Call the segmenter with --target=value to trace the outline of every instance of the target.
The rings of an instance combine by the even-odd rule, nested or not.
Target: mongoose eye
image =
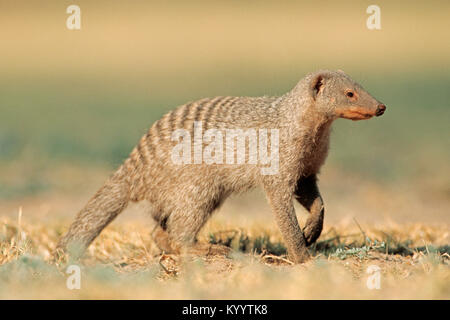
[[[347,97],[351,97],[350,98],[354,97],[354,93],[351,91],[349,91],[346,93]]]

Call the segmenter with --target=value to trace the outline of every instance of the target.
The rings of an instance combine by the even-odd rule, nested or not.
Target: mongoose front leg
[[[312,244],[319,238],[323,227],[324,211],[324,204],[317,185],[317,179],[316,175],[311,175],[309,176],[300,178],[297,184],[294,196],[309,212],[310,214],[303,229],[307,247]]]
[[[270,204],[276,220],[288,249],[289,257],[296,263],[302,263],[309,259],[309,254],[306,245],[305,238],[298,222],[293,204],[292,196],[292,192],[287,192],[287,188],[280,188],[273,186],[268,187],[270,188],[266,188],[266,195]]]

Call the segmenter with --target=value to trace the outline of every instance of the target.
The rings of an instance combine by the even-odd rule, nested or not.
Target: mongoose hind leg
[[[198,255],[204,256],[217,255],[223,255],[228,256],[231,252],[231,248],[223,245],[216,244],[202,243],[195,241],[192,243],[177,243],[172,240],[168,232],[163,229],[160,225],[157,225],[153,231],[151,235],[153,240],[159,249],[163,252],[167,254],[181,254],[179,253]]]
[[[316,175],[312,175],[307,177],[303,177],[299,179],[294,196],[309,212],[310,214],[303,229],[307,247],[315,242],[319,237],[323,228],[324,212],[324,205],[318,188]]]
[[[214,255],[227,255],[231,252],[230,248],[223,245],[198,242],[197,240],[197,236],[199,232],[211,215],[211,211],[214,209],[214,205],[196,206],[196,208],[189,203],[171,213],[169,218],[167,219],[166,226],[168,241],[176,253],[188,254],[205,256]]]
[[[154,229],[151,234],[151,236],[156,245],[162,252],[170,254],[175,254],[179,253],[179,247],[174,245],[173,241],[171,240],[169,235],[167,231],[163,229],[160,225],[157,225]]]

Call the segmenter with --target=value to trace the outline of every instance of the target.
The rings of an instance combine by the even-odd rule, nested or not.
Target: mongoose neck
[[[277,102],[281,115],[285,116],[284,122],[294,126],[299,126],[303,128],[311,128],[315,131],[321,128],[329,128],[336,117],[334,117],[316,106],[316,104],[308,92],[308,88],[303,83],[299,83],[294,89],[279,98]]]

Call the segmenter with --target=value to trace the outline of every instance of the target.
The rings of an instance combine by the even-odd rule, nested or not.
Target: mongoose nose
[[[384,111],[385,113],[386,107],[384,104],[379,104],[381,105],[378,105],[377,109],[375,114],[376,114],[377,117],[383,115]]]

